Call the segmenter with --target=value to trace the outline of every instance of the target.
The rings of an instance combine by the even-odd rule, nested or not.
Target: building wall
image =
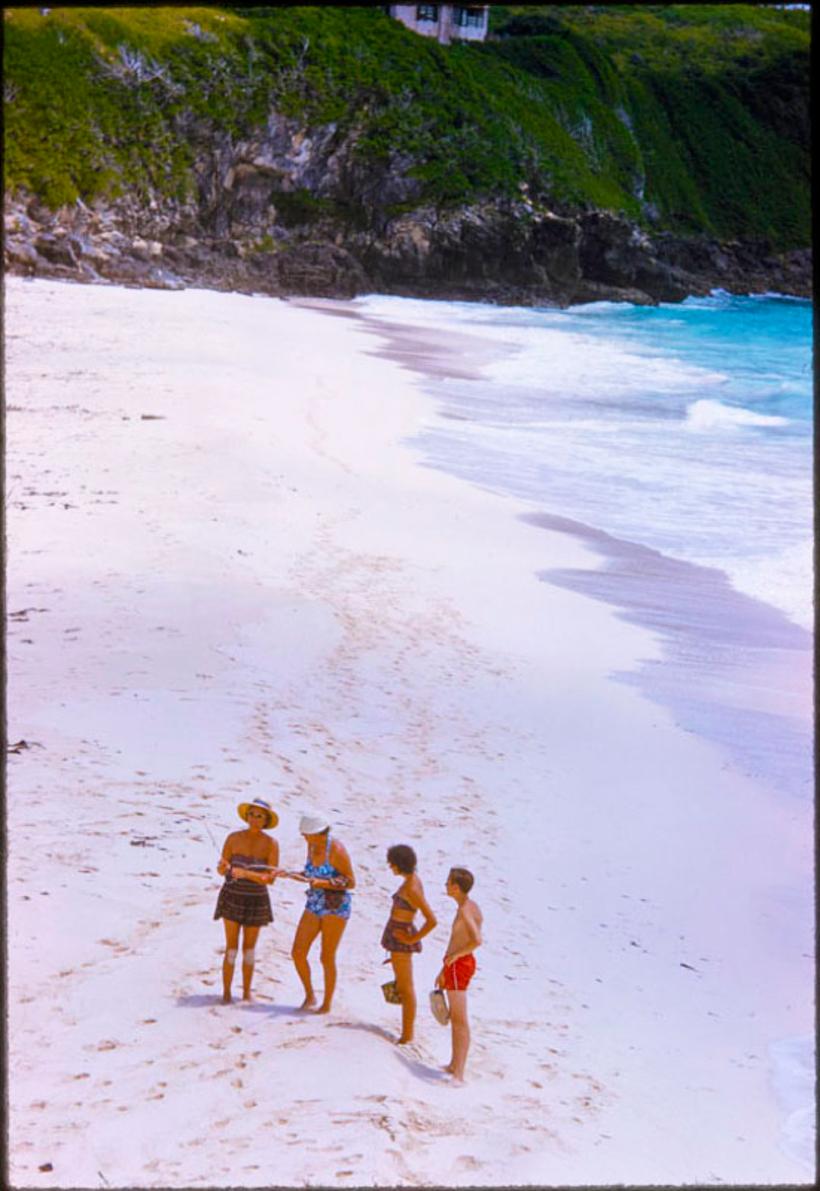
[[[454,40],[484,40],[487,29],[487,6],[462,6],[450,4],[442,4],[431,6],[412,4],[388,5],[390,15],[404,24],[413,31],[425,36],[434,36],[442,44],[448,44]],[[465,25],[457,23],[458,10],[463,7],[470,7],[482,13],[482,23],[478,25]],[[437,9],[436,19],[419,19],[419,10],[425,7]]]
[[[442,23],[447,41],[456,40],[468,40],[483,41],[486,37],[488,21],[488,10],[486,5],[455,5],[449,4],[440,6]],[[481,23],[477,25],[456,23],[458,12],[466,7],[481,15]]]

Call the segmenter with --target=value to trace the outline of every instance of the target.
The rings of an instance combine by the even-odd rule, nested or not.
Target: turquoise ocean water
[[[475,381],[445,380],[429,385],[446,417],[421,443],[430,463],[488,488],[536,501],[545,509],[686,562],[720,568],[738,591],[769,603],[806,628],[812,619],[812,311],[810,302],[777,296],[737,297],[720,294],[651,308],[604,302],[560,310],[370,297],[358,303],[363,314],[412,325],[472,333],[505,353]]]
[[[780,295],[737,297],[718,291],[708,297],[652,307],[599,303],[561,310],[369,296],[354,303],[364,317],[386,326],[433,331],[440,346],[449,334],[467,369],[464,334],[479,338],[483,354],[474,377],[447,374],[447,356],[442,356],[441,376],[424,377],[424,388],[436,399],[438,415],[414,441],[425,463],[492,491],[520,498],[532,508],[524,520],[579,536],[599,555],[597,568],[562,572],[544,570],[537,577],[606,601],[625,619],[650,627],[660,642],[662,656],[612,679],[633,684],[672,712],[678,724],[720,746],[729,764],[805,807],[813,788],[812,682],[813,564],[812,469],[812,308],[809,302]],[[773,1039],[770,1051],[771,1084],[783,1112],[782,1147],[807,1169],[814,1169],[813,1038]],[[812,939],[813,891],[794,885],[789,935]]]

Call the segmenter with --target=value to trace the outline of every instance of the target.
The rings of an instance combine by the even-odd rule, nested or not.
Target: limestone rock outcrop
[[[421,203],[411,161],[393,155],[366,165],[354,151],[356,130],[341,133],[334,123],[310,128],[274,112],[253,139],[235,140],[203,123],[187,128],[195,150],[196,194],[183,201],[154,193],[146,203],[127,193],[117,199],[50,210],[34,195],[5,197],[5,266],[12,273],[170,288],[193,284],[252,292],[348,297],[369,292],[518,303],[562,305],[608,299],[641,303],[672,302],[719,287],[740,293],[772,290],[810,296],[812,267],[810,250],[775,255],[765,243],[728,242],[647,230],[616,213],[600,210],[557,210],[524,194],[517,200],[495,197],[443,210]]]

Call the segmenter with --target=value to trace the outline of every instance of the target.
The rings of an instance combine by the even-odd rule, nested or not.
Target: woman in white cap
[[[279,846],[276,840],[264,832],[278,823],[278,816],[266,801],[258,798],[238,805],[238,814],[248,825],[246,829],[231,833],[226,839],[217,870],[227,878],[219,893],[214,919],[223,918],[226,946],[223,962],[223,1002],[229,1003],[241,928],[243,934],[242,972],[244,1000],[250,1000],[255,958],[255,947],[260,927],[273,921],[267,886],[278,876]]]
[[[307,860],[302,874],[286,874],[310,884],[304,910],[297,928],[291,954],[305,993],[302,1009],[311,1009],[316,1003],[307,955],[317,936],[321,933],[321,961],[324,973],[324,996],[317,1013],[330,1012],[336,981],[336,952],[350,915],[352,905],[351,892],[356,883],[351,862],[345,847],[337,840],[331,838],[328,821],[322,814],[310,813],[302,815],[299,828],[307,843]]]

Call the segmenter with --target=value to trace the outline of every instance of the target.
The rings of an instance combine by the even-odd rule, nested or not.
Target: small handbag
[[[385,1001],[391,1004],[401,1004],[401,997],[399,992],[397,983],[394,979],[385,983],[381,986]]]
[[[450,1013],[446,998],[443,990],[436,988],[430,992],[429,997],[431,1011],[436,1021],[442,1025],[447,1025],[450,1019]]]
[[[330,882],[333,888],[328,889],[324,889],[324,904],[326,909],[332,911],[338,911],[342,907],[347,890],[348,881],[346,877],[342,876],[330,878]]]

